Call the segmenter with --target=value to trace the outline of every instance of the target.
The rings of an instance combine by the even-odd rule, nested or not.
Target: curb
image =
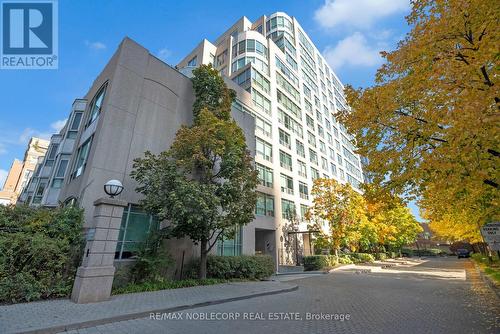
[[[354,264],[347,264],[345,265],[341,265],[332,269],[331,269],[327,272],[331,273],[341,269],[351,269],[356,267],[356,265]]]
[[[110,323],[147,317],[152,313],[168,313],[181,311],[194,308],[220,304],[230,302],[254,298],[258,297],[278,294],[290,292],[299,290],[297,285],[286,284],[290,286],[289,287],[277,290],[235,297],[184,305],[160,309],[155,309],[133,313],[126,314],[107,318],[85,321],[77,323],[56,326],[40,329],[17,332],[13,333],[34,334],[42,334],[55,333],[92,327],[93,327]]]
[[[484,273],[483,272],[479,266],[475,261],[470,260],[473,264],[475,268],[475,269],[479,274],[479,275],[483,281],[496,295],[500,300],[500,288],[498,288],[492,280]]]

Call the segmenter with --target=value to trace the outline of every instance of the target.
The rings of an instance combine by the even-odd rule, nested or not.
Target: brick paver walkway
[[[356,266],[355,271],[348,267],[327,275],[298,275],[299,279],[293,282],[299,284],[299,289],[293,292],[185,310],[176,319],[153,319],[147,318],[116,322],[72,332],[66,334],[131,334],[196,333],[211,334],[234,333],[256,334],[273,333],[299,334],[304,333],[325,333],[382,334],[461,333],[500,334],[500,303],[495,293],[488,289],[477,275],[470,261],[466,259],[444,258],[430,258],[380,270],[381,263],[372,265]],[[237,320],[188,320],[187,315],[214,314],[238,313],[242,317]],[[320,314],[350,314],[349,320],[307,319],[307,313]],[[282,318],[281,313],[297,313],[301,319]],[[245,314],[261,314],[262,318],[243,318]]]
[[[76,304],[66,299],[17,304],[13,305],[0,306],[0,333],[14,333],[59,327],[59,330],[65,330],[61,326],[94,321],[96,325],[103,319],[117,318],[130,319],[131,315],[174,308],[180,308],[195,304],[212,303],[229,299],[239,299],[256,295],[276,293],[293,290],[296,285],[270,281],[265,282],[238,282],[208,286],[200,286],[187,288],[113,296],[111,300],[99,303],[83,304]]]

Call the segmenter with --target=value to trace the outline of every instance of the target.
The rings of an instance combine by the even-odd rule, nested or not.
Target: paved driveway
[[[483,283],[469,259],[436,258],[397,265],[378,264],[341,270],[325,275],[298,276],[293,282],[299,285],[298,291],[188,310],[177,314],[155,315],[156,320],[148,318],[125,321],[79,330],[78,333],[256,333],[412,333],[500,333],[499,318],[500,313],[498,297]],[[203,318],[213,320],[199,320]]]

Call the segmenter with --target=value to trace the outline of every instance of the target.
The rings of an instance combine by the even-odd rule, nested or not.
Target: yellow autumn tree
[[[366,211],[364,198],[358,193],[348,184],[341,184],[333,179],[324,179],[320,178],[315,180],[311,193],[313,197],[313,204],[306,214],[306,219],[313,222],[328,222],[329,231],[326,236],[322,235],[322,239],[326,238],[329,244],[337,256],[341,246],[346,246],[355,251],[359,240],[359,233],[357,225],[366,220]]]
[[[347,99],[352,111],[342,111],[337,115],[355,137],[360,154],[368,159],[369,163],[365,168],[372,175],[374,181],[395,194],[407,194],[421,199],[420,206],[427,212],[435,226],[463,224],[465,230],[474,229],[488,221],[498,217],[498,190],[500,179],[497,169],[499,162],[499,115],[500,101],[499,92],[500,2],[480,0],[414,0],[407,20],[412,29],[394,52],[382,53],[387,62],[377,71],[375,86],[362,89],[346,88]],[[464,218],[477,217],[472,221]]]

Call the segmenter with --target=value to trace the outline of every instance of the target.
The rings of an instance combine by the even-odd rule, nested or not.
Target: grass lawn
[[[472,255],[473,260],[478,264],[483,272],[488,276],[499,286],[500,284],[500,261],[497,255],[493,256],[493,260],[491,263],[488,258],[488,257],[479,253],[477,253]]]

